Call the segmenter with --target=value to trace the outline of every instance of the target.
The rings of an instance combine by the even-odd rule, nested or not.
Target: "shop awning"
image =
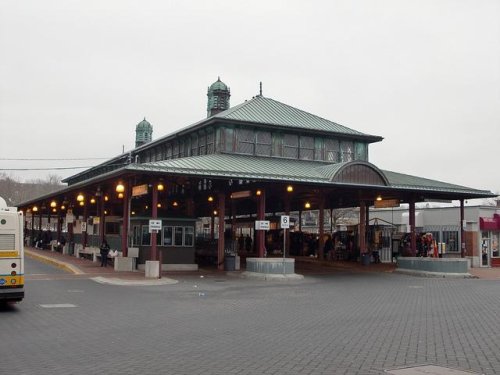
[[[493,218],[488,218],[480,217],[480,229],[483,230],[500,230],[500,215],[496,214],[495,213]]]

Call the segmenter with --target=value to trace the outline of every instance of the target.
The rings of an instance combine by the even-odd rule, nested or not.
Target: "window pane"
[[[272,156],[283,156],[283,138],[282,134],[278,133],[273,133],[272,136]]]
[[[142,236],[141,245],[146,246],[150,246],[151,244],[151,236],[149,232],[149,225],[143,225],[142,228]]]
[[[237,152],[240,153],[253,155],[254,153],[255,134],[253,130],[239,128],[236,130],[237,148]]]
[[[207,154],[213,154],[214,152],[214,134],[213,130],[209,130],[207,134],[207,146],[206,150]]]
[[[443,241],[446,245],[446,251],[449,252],[457,252],[458,250],[458,232],[456,231],[443,231]]]
[[[192,247],[194,244],[194,228],[192,227],[186,227],[184,228],[185,232],[184,246],[187,246]]]
[[[175,227],[174,232],[174,246],[183,246],[183,227]]]
[[[133,245],[140,245],[141,243],[141,228],[139,225],[135,225],[133,228],[133,236],[132,241]]]
[[[284,136],[284,145],[283,156],[289,158],[293,158],[297,159],[298,157],[298,135],[286,134]]]
[[[204,132],[199,135],[198,145],[199,143],[199,155],[205,155],[206,147],[206,136]]]
[[[324,160],[323,149],[323,139],[321,138],[315,138],[314,143],[314,160]]]
[[[164,227],[163,228],[163,246],[172,246],[173,242],[173,228],[170,226],[166,226]]]
[[[307,137],[301,136],[300,139],[300,159],[305,160],[313,160],[314,156],[314,138],[312,137]]]
[[[338,140],[330,139],[326,139],[325,141],[325,145],[326,161],[335,162],[339,162],[340,160],[340,145]]]
[[[352,161],[354,156],[353,153],[353,142],[349,141],[342,141],[341,144],[341,152],[342,162],[348,162]]]
[[[368,144],[357,142],[355,144],[355,160],[359,160],[366,161],[368,160],[367,145]]]
[[[271,156],[272,137],[270,132],[258,131],[256,135],[256,148],[255,153],[256,155],[267,156]]]
[[[232,152],[235,150],[233,149],[234,143],[234,130],[231,128],[225,128],[224,131],[224,151],[227,152]]]
[[[198,139],[197,135],[193,135],[191,141],[191,155],[194,156],[198,155]]]

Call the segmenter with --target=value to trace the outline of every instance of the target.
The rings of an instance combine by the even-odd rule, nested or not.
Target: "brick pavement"
[[[124,287],[98,284],[79,278],[63,281],[41,281],[32,285],[25,301],[17,307],[0,313],[3,336],[10,339],[0,341],[0,368],[7,373],[36,374],[237,374],[383,374],[384,370],[414,365],[432,364],[487,374],[500,374],[500,312],[499,285],[496,281],[476,279],[446,279],[413,277],[386,272],[336,271],[312,275],[299,282],[275,283],[227,277],[224,273],[213,273],[181,278],[179,284],[150,287]],[[38,306],[43,303],[72,303],[76,308],[58,309],[43,309]]]

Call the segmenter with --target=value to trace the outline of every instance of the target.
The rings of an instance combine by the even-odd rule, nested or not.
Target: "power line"
[[[0,171],[33,171],[54,170],[60,170],[81,169],[88,169],[97,167],[99,167],[94,165],[92,166],[82,166],[60,167],[56,167],[34,168],[0,168]],[[103,168],[112,167],[121,167],[127,165],[126,163],[118,163],[114,164],[107,164],[102,166]]]
[[[112,159],[110,158],[95,157],[92,157],[88,158],[0,158],[0,160],[11,161],[62,161],[69,160],[73,161],[82,160],[103,160]]]
[[[32,171],[51,170],[61,170],[78,169],[91,168],[94,166],[75,166],[73,167],[62,167],[42,168],[0,168],[0,171]]]

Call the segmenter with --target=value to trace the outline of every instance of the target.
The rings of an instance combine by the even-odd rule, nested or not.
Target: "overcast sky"
[[[366,133],[383,136],[384,141],[370,146],[370,161],[380,168],[492,191],[500,191],[500,0],[436,0],[222,1],[32,0],[0,0],[0,171],[25,179],[56,174],[66,177],[83,170],[8,171],[14,168],[42,168],[92,166],[104,160],[70,160],[82,158],[109,158],[134,147],[135,127],[144,117],[154,126],[153,140],[206,117],[207,87],[219,77],[231,88],[231,105],[236,105],[257,94],[262,80],[263,95]],[[21,158],[62,160],[25,161],[9,160]]]

